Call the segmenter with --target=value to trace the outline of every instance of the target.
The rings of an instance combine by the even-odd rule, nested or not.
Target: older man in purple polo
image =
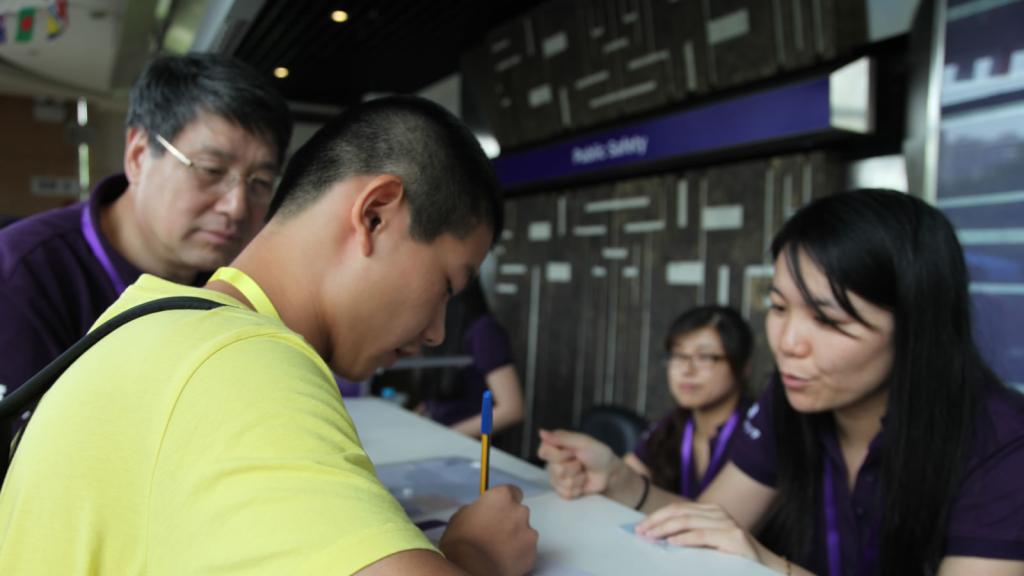
[[[127,120],[124,173],[108,177],[94,188],[87,202],[30,217],[0,230],[0,384],[9,394],[87,332],[98,316],[143,272],[182,283],[201,285],[212,270],[231,261],[261,228],[291,134],[291,121],[286,102],[263,76],[240,62],[212,55],[191,55],[182,57],[159,57],[148,64],[131,91]],[[20,424],[16,422],[0,425],[0,437]]]

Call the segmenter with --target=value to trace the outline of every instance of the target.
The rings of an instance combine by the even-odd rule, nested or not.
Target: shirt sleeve
[[[112,286],[103,291],[89,281],[89,271],[83,262],[84,256],[76,250],[74,243],[58,235],[25,254],[3,252],[9,239],[0,240],[0,344],[0,382],[10,392],[20,386],[84,335],[95,320],[97,315],[116,298]]]
[[[6,286],[0,287],[0,318],[4,318],[0,325],[0,348],[3,352],[0,362],[0,381],[8,395],[23,384],[62,352],[64,348],[74,342],[74,338],[67,342],[55,336],[66,331],[64,325],[55,325],[56,319],[47,317],[45,310],[39,310],[37,301],[17,297],[11,293],[12,284],[8,282]]]
[[[732,445],[730,453],[730,460],[745,473],[756,481],[766,486],[775,487],[777,479],[776,444],[772,415],[773,411],[772,393],[773,387],[779,385],[773,381],[765,389],[758,400],[749,407],[744,415],[740,428]]]
[[[150,557],[166,570],[152,573],[280,574],[353,573],[393,553],[414,549],[435,550],[377,478],[327,367],[285,338],[263,337],[233,342],[209,358],[190,378],[170,416],[155,468],[151,500]]]
[[[650,454],[647,446],[651,436],[654,432],[663,427],[668,425],[672,414],[652,424],[646,429],[638,440],[633,449],[634,455],[647,466],[651,468]]]
[[[508,336],[505,330],[493,317],[485,316],[475,324],[469,335],[468,351],[472,355],[475,367],[479,373],[485,376],[495,370],[511,364],[512,360]]]
[[[951,508],[946,556],[972,556],[1003,559],[1024,560],[1024,491],[1021,487],[1021,479],[1024,472],[1024,436],[1018,424],[1013,427],[1014,433],[1009,437],[994,441],[984,457],[971,460],[963,483]],[[1019,422],[1023,415],[1018,412],[1013,417]]]

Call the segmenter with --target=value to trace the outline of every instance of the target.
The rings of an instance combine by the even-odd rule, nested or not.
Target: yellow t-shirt
[[[256,314],[222,293],[182,286],[144,275],[97,322],[145,301],[172,295],[195,295],[229,304],[211,311],[164,311],[135,320],[111,333],[65,372],[43,399],[22,439],[0,496],[0,574],[148,574],[348,574],[401,550],[434,549],[377,479],[327,366],[304,340],[270,315]]]

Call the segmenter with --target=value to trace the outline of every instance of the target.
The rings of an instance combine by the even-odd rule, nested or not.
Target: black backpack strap
[[[178,296],[158,299],[131,308],[117,315],[88,333],[21,386],[0,401],[0,420],[16,415],[31,405],[35,400],[49,389],[68,367],[100,340],[121,326],[143,316],[160,311],[181,309],[188,310],[207,310],[223,306],[223,303],[197,297]]]

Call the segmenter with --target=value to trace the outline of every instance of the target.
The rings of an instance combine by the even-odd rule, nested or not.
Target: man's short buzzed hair
[[[160,56],[149,62],[131,89],[126,126],[144,129],[148,136],[153,154],[159,156],[164,151],[155,138],[157,134],[172,141],[179,132],[202,112],[208,112],[234,123],[253,135],[263,138],[276,148],[276,159],[279,165],[283,163],[292,131],[291,117],[285,100],[271,83],[268,76],[259,73],[241,61],[213,54],[191,54],[184,56]]]
[[[291,216],[311,205],[335,183],[356,176],[388,174],[400,178],[410,207],[412,238],[429,243],[446,232],[463,239],[483,224],[488,226],[496,239],[500,233],[503,216],[499,186],[490,161],[471,132],[455,117],[439,105],[418,97],[394,96],[371,101],[346,110],[318,131],[290,160],[266,218]]]

